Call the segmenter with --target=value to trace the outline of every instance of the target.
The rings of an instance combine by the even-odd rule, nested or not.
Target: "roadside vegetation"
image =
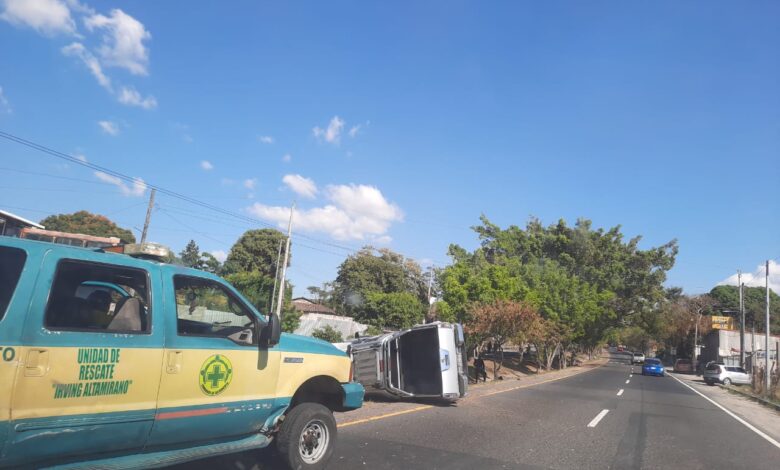
[[[606,344],[621,344],[632,350],[654,351],[664,358],[674,347],[677,357],[691,357],[695,332],[701,337],[712,328],[708,316],[738,309],[737,286],[717,286],[707,295],[687,296],[678,288],[664,288],[668,271],[673,268],[678,251],[676,239],[655,247],[641,247],[641,236],[626,238],[620,227],[594,228],[590,220],[578,219],[572,227],[563,220],[547,226],[534,217],[523,226],[512,225],[503,229],[482,215],[479,225],[472,227],[479,244],[472,252],[454,243],[447,251],[452,263],[442,268],[423,270],[418,262],[386,248],[365,247],[343,260],[333,281],[306,288],[312,300],[369,326],[368,335],[409,327],[427,320],[458,321],[465,325],[470,354],[485,350],[487,343],[496,354],[494,375],[502,367],[504,346],[511,345],[520,353],[519,361],[534,361],[536,370],[568,367],[577,353],[591,357]],[[279,257],[286,235],[275,229],[247,230],[232,246],[224,264],[209,253],[201,251],[193,239],[172,261],[223,276],[263,313],[273,310],[278,291],[283,290],[283,330],[292,332],[298,326],[300,314],[291,306],[293,284],[278,285]],[[128,243],[135,240],[131,231],[117,226],[106,217],[82,211],[72,214],[53,215],[41,221],[47,228],[105,236],[117,236]],[[762,288],[745,288],[746,325],[763,332],[764,293]],[[772,331],[780,331],[780,298],[772,291]],[[318,337],[335,338],[331,331],[317,331]],[[435,302],[429,304],[428,287]]]

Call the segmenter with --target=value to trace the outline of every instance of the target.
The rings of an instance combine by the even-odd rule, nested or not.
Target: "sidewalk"
[[[669,373],[667,375],[677,378],[751,424],[777,441],[780,441],[780,412],[775,411],[748,398],[728,391],[725,387],[706,385],[701,377],[691,374]]]
[[[530,375],[517,378],[492,381],[478,384],[469,384],[467,396],[454,403],[447,402],[443,400],[429,400],[421,399],[410,401],[403,401],[371,397],[370,401],[365,401],[362,408],[348,412],[334,414],[339,427],[347,426],[436,407],[456,407],[460,404],[475,400],[479,398],[528,387],[535,385],[565,378],[592,370],[607,363],[609,357],[603,357],[592,360],[582,365],[540,374]]]

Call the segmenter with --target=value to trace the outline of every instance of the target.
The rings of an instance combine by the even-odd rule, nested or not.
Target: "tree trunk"
[[[567,366],[566,353],[566,349],[568,349],[564,346],[562,344],[560,349],[559,356],[559,362],[560,366],[559,369],[565,369]]]

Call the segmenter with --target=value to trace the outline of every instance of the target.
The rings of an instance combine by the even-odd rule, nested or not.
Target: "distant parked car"
[[[645,361],[645,355],[642,353],[638,352],[634,352],[632,355],[632,364],[643,364]]]
[[[689,359],[677,359],[674,364],[673,368],[674,372],[687,373],[693,373],[693,368],[692,361]]]
[[[722,363],[709,363],[705,369],[703,375],[704,380],[708,385],[712,385],[715,383],[721,383],[725,385],[736,384],[750,384],[751,382],[750,376],[744,368],[733,366],[727,366]]]
[[[649,358],[644,361],[642,368],[642,375],[655,375],[663,377],[665,374],[665,370],[660,360],[653,358]]]

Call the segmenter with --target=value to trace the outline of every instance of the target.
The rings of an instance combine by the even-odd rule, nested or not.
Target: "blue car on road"
[[[642,375],[655,375],[663,377],[665,374],[664,367],[659,359],[650,358],[645,360],[642,366]]]

